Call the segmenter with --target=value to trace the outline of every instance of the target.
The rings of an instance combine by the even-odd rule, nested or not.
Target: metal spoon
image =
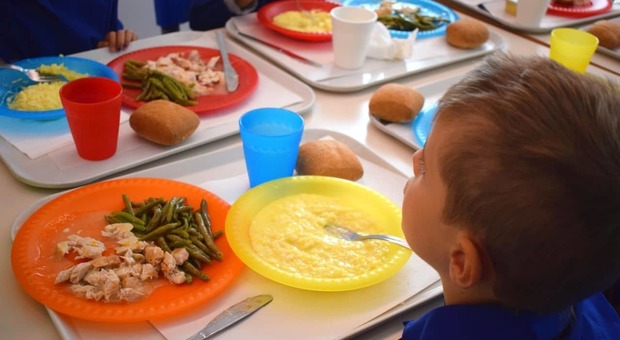
[[[358,241],[370,239],[375,239],[387,241],[398,245],[407,249],[411,250],[411,249],[405,240],[400,238],[389,235],[377,234],[361,234],[342,226],[334,224],[328,224],[323,228],[330,234],[341,238],[346,240],[353,241]]]
[[[42,75],[35,69],[26,69],[16,65],[10,64],[0,64],[0,68],[10,69],[24,73],[30,79],[35,82],[45,82],[60,81],[64,81],[64,78],[58,75]]]

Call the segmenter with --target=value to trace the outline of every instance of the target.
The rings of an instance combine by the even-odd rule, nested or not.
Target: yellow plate
[[[409,259],[411,252],[395,245],[390,244],[387,259],[383,265],[362,275],[344,278],[313,278],[296,274],[282,270],[264,261],[253,249],[249,235],[249,228],[252,221],[259,211],[275,200],[291,195],[304,194],[313,194],[344,199],[350,207],[363,211],[374,219],[377,224],[383,228],[382,233],[403,237],[401,226],[401,209],[392,201],[378,192],[354,182],[337,178],[318,176],[295,176],[271,181],[258,186],[246,192],[232,205],[226,218],[225,229],[228,241],[235,254],[251,269],[267,278],[285,285],[308,290],[321,291],[343,291],[357,289],[373,285],[385,280],[399,271]]]

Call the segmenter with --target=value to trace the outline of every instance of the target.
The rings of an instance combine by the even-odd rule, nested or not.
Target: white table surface
[[[54,339],[61,338],[44,307],[29,297],[18,285],[13,275],[10,262],[11,241],[9,232],[12,222],[19,213],[43,197],[58,192],[58,190],[35,188],[22,183],[13,177],[3,163],[0,167],[0,186],[4,194],[0,208],[0,231],[3,253],[0,257],[0,316],[0,339]],[[376,87],[353,93],[343,94],[333,93],[317,90],[315,107],[304,118],[308,127],[330,129],[349,135],[380,155],[403,173],[411,175],[411,158],[413,150],[370,125],[367,110],[369,99]],[[473,60],[402,79],[395,82],[415,87],[470,70],[478,64],[480,60]],[[429,305],[425,305],[401,317],[396,318],[380,328],[362,336],[369,339],[398,339],[402,329],[402,321],[415,317],[429,308],[437,305],[441,302],[436,300]],[[489,29],[499,33],[506,39],[508,51],[515,54],[531,54],[548,55],[547,47],[489,25]],[[208,144],[200,147],[141,166],[130,171],[142,169],[199,154],[213,147]],[[175,41],[175,35],[181,32],[145,39],[144,43],[158,42],[164,45]],[[139,338],[161,338],[161,335],[145,323],[144,335]],[[611,76],[607,72],[592,66],[587,71],[593,74],[604,76]],[[92,55],[105,56],[108,52],[104,50],[92,51]]]

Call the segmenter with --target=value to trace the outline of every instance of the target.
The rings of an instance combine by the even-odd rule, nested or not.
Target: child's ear
[[[458,288],[470,288],[476,285],[480,281],[482,274],[482,260],[481,255],[473,240],[469,234],[465,232],[460,232],[453,247],[450,251],[450,255],[449,272],[451,280]]]

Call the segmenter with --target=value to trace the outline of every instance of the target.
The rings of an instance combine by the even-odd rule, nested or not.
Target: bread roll
[[[615,49],[620,47],[620,24],[605,20],[599,20],[594,23],[587,31],[592,34],[596,36],[599,40],[599,45],[606,48],[611,49]]]
[[[449,44],[457,48],[470,49],[479,47],[487,41],[489,37],[489,33],[488,29],[484,24],[477,20],[469,18],[462,18],[448,25],[446,29],[446,39]]]
[[[180,143],[191,135],[197,128],[200,122],[199,116],[192,111],[178,104],[165,100],[156,100],[148,102],[137,109],[131,114],[129,121],[131,128],[140,136],[150,141],[163,145],[174,145]]]
[[[412,121],[422,108],[424,104],[424,97],[417,91],[411,87],[393,83],[389,83],[380,87],[371,97],[369,103],[369,112],[373,115],[385,121],[400,123]]]
[[[363,168],[361,163],[356,154],[345,144],[336,140],[317,140],[304,143],[300,146],[296,168],[297,175],[312,175],[336,177],[353,181],[360,179],[363,175]]]

